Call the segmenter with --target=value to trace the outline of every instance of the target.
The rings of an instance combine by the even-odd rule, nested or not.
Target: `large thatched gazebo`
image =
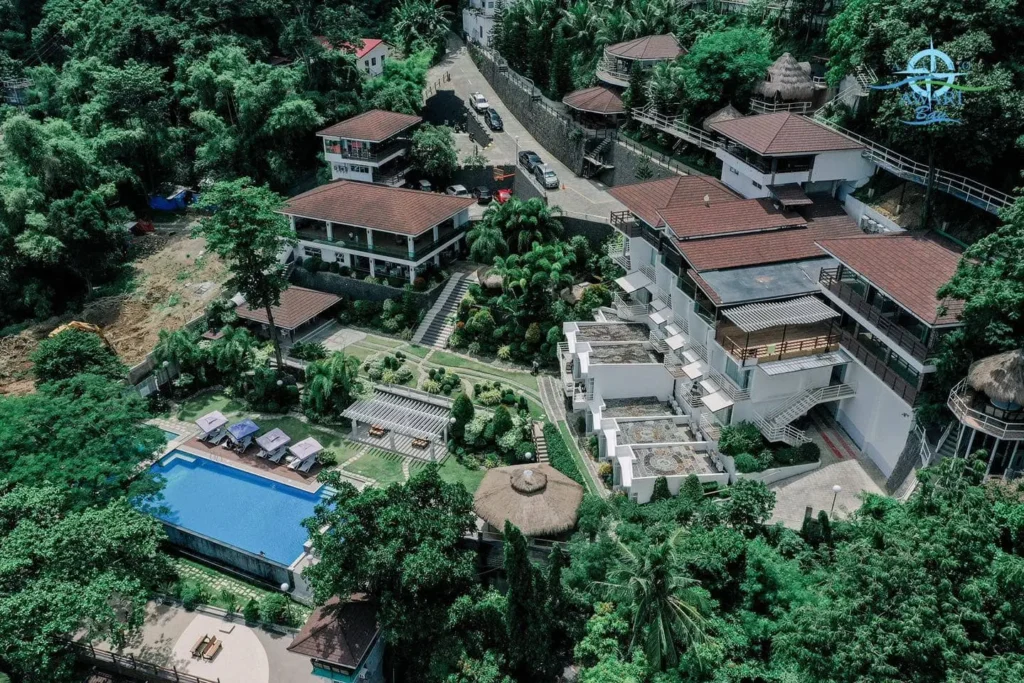
[[[1024,351],[1019,349],[994,355],[983,359],[972,365],[967,376],[967,382],[973,390],[984,393],[996,407],[1005,410],[1012,409],[1015,405],[1018,410],[1024,403]]]
[[[531,537],[551,537],[572,530],[576,524],[578,508],[583,498],[583,487],[548,464],[538,463],[494,468],[488,471],[474,497],[474,508],[478,516],[498,531],[504,530],[505,521],[510,521],[525,535]]]
[[[799,62],[788,52],[777,59],[768,69],[766,80],[757,85],[755,92],[764,99],[770,101],[781,100],[787,102],[808,101],[813,98],[814,86],[810,62]]]
[[[743,114],[730,103],[718,110],[717,110],[704,119],[702,123],[702,128],[709,133],[712,132],[712,124],[744,117]]]

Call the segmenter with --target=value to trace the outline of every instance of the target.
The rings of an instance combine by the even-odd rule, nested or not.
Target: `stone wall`
[[[511,189],[513,186],[513,179],[511,176],[500,181],[494,179],[495,172],[493,166],[488,166],[481,168],[459,168],[454,174],[452,178],[452,184],[461,184],[471,191],[476,187],[482,185],[491,189],[492,193],[502,188]]]
[[[525,171],[522,167],[517,165],[515,168],[515,175],[514,192],[517,197],[524,201],[533,198],[540,198],[546,205],[548,202],[547,192],[539,186],[533,176]]]
[[[582,169],[586,134],[584,129],[556,111],[553,105],[546,102],[530,81],[512,71],[501,72],[489,53],[470,43],[468,49],[471,57],[503,103],[541,145],[575,173],[579,175]]]
[[[607,163],[613,165],[612,169],[607,170],[596,176],[599,181],[609,186],[615,186],[641,182],[636,174],[638,169],[642,167],[646,155],[640,152],[638,147],[615,143],[605,153],[604,158]],[[647,165],[653,174],[646,180],[655,180],[677,176],[686,173],[680,165],[674,167],[679,171],[673,171],[658,163],[652,157],[647,159]]]
[[[319,291],[328,292],[352,300],[369,300],[378,302],[402,297],[404,293],[403,289],[381,284],[375,284],[329,272],[312,273],[304,268],[296,266],[291,277],[291,282],[296,285]],[[446,283],[441,283],[424,292],[412,292],[420,308],[425,311],[431,308],[440,295]]]
[[[613,231],[612,227],[607,223],[584,219],[571,216],[561,216],[559,219],[564,228],[564,239],[568,240],[577,235],[581,235],[585,237],[594,249],[598,249],[602,243]]]

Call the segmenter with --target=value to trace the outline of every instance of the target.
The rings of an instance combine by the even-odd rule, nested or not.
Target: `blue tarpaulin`
[[[247,419],[230,426],[228,429],[229,434],[236,440],[240,440],[259,431],[259,426],[251,420]]]
[[[172,193],[166,195],[158,194],[151,195],[149,199],[149,205],[151,209],[162,211],[182,211],[198,200],[199,195],[186,187],[176,187]]]

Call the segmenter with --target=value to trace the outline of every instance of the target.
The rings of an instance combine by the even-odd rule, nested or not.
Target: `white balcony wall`
[[[662,364],[595,364],[589,366],[589,376],[595,379],[597,386],[601,387],[602,396],[606,399],[634,398],[656,396],[663,401],[668,401],[673,389],[673,378]]]
[[[829,385],[832,371],[832,367],[823,367],[771,376],[760,370],[754,370],[750,387],[751,401],[755,404],[765,404],[765,407],[797,393],[810,389]]]
[[[913,409],[869,370],[855,360],[848,365],[845,381],[857,387],[857,396],[839,402],[837,419],[859,448],[866,453],[885,476],[891,475],[901,453],[912,426]]]
[[[815,157],[811,178],[814,182],[831,181],[837,180],[851,182],[858,188],[869,180],[875,169],[875,165],[863,157],[862,150],[842,150],[819,153]]]

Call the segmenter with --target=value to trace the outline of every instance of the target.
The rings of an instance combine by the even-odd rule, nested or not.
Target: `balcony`
[[[641,234],[641,227],[640,223],[630,211],[627,210],[623,211],[615,211],[610,213],[610,223],[613,228],[620,231],[627,237],[639,237]]]
[[[597,65],[596,72],[597,79],[614,86],[621,87],[629,87],[633,61],[620,59],[605,52],[601,62]]]
[[[389,158],[399,152],[404,152],[409,147],[409,140],[401,139],[380,145],[375,144],[356,148],[343,146],[340,142],[325,140],[325,153],[337,156],[346,160],[363,161],[373,163],[379,163]]]
[[[870,348],[864,344],[852,333],[846,330],[840,330],[840,344],[845,348],[898,395],[911,406],[915,404],[918,394],[918,387],[905,379],[901,374],[891,367]]]
[[[819,284],[865,319],[887,337],[919,361],[926,362],[931,346],[921,342],[919,336],[910,330],[894,322],[877,307],[869,303],[865,297],[867,285],[862,282],[853,282],[841,279],[841,268],[822,269],[819,276]]]
[[[947,405],[961,423],[968,427],[1003,440],[1017,441],[1024,440],[1024,410],[1003,410],[993,405],[986,395],[971,388],[965,379],[960,381],[950,392]]]
[[[308,241],[342,249],[410,261],[415,261],[428,257],[436,250],[457,236],[465,232],[466,225],[461,226],[450,226],[440,230],[438,239],[434,240],[431,232],[426,233],[415,240],[411,252],[406,236],[374,230],[372,247],[368,242],[365,229],[355,229],[336,224],[333,229],[334,240],[328,239],[326,228],[321,228],[311,225],[297,226],[296,235],[299,240]]]
[[[631,266],[629,241],[621,238],[619,243],[612,243],[608,245],[606,253],[612,260],[615,263],[629,273]]]
[[[840,341],[838,328],[828,323],[817,323],[774,327],[754,332],[745,332],[737,326],[721,321],[716,332],[716,340],[724,349],[738,361],[753,359],[764,362],[818,354],[836,350]]]

